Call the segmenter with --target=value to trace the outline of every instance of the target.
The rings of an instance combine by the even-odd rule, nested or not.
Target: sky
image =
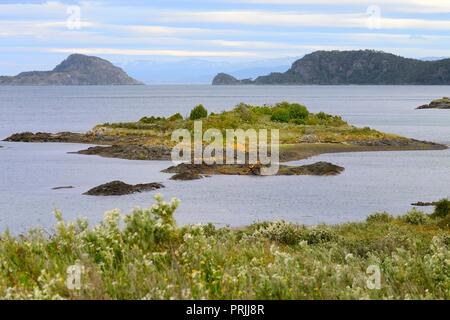
[[[248,62],[300,56],[318,50],[338,50],[375,49],[415,58],[450,56],[450,0],[239,0],[188,0],[68,1],[22,1],[0,0],[0,75],[13,75],[26,70],[44,70],[51,69],[72,52],[99,56],[121,64],[142,60],[163,61],[186,59],[199,59],[215,61]]]

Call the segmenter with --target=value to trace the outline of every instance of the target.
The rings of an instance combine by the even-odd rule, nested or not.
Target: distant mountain
[[[285,73],[272,73],[266,76],[261,76],[252,81],[241,81],[222,73],[217,75],[213,80],[213,85],[260,84],[305,84],[328,85],[362,85],[366,84],[387,85],[415,84],[422,85],[450,85],[450,59],[434,61],[425,61],[405,58],[388,53],[370,50],[362,50],[358,51],[319,51],[309,54],[293,63],[292,67]]]
[[[275,71],[283,72],[289,69],[290,65],[298,58],[291,57],[250,61],[228,61],[201,59],[184,59],[167,57],[156,60],[139,60],[122,63],[116,63],[131,76],[140,80],[148,84],[210,84],[215,75],[220,72],[225,72],[239,78],[255,78],[260,75]]]
[[[79,54],[73,54],[56,67],[51,71],[40,71],[24,72],[12,77],[5,76],[0,78],[0,85],[64,85],[68,86],[73,85],[137,85],[142,83],[130,77],[121,69],[115,66],[108,61],[97,57],[87,56]]]

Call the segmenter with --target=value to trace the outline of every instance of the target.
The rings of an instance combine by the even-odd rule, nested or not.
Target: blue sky
[[[316,50],[344,50],[369,48],[386,51],[409,57],[437,57],[450,56],[450,0],[250,0],[219,0],[81,1],[22,1],[0,0],[0,74],[12,75],[21,71],[50,69],[69,54],[76,52],[100,56],[119,63],[141,60],[161,61],[193,58],[222,61],[251,61],[300,56]],[[80,22],[77,15],[79,8]]]

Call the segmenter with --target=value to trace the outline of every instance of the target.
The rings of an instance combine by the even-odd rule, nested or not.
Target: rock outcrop
[[[108,61],[97,57],[89,56],[78,54],[73,54],[56,67],[51,71],[38,71],[24,72],[12,77],[0,77],[0,85],[39,85],[43,86],[50,85],[58,86],[87,85],[140,85],[142,83],[128,76],[122,69],[115,66]]]
[[[426,105],[419,106],[417,109],[450,109],[450,98],[448,97],[444,97],[441,99],[437,99],[432,101],[430,104]]]
[[[130,194],[156,190],[157,189],[164,188],[163,184],[158,183],[154,183],[131,185],[127,184],[121,181],[111,181],[113,182],[105,183],[88,191],[83,195],[98,196],[113,196],[126,195]]]
[[[250,164],[237,164],[231,165],[221,164],[223,165],[215,164],[211,165],[203,164],[190,164],[185,163],[170,167],[162,171],[166,173],[173,173],[177,174],[171,178],[175,180],[188,180],[199,179],[206,175],[237,175],[260,176],[262,165],[258,164],[248,165]],[[306,175],[329,176],[337,175],[343,172],[345,168],[326,162],[318,162],[310,165],[296,166],[287,166],[283,165],[279,167],[278,173],[276,175],[280,176],[285,175]]]
[[[114,145],[112,146],[99,146],[91,147],[87,149],[76,152],[77,154],[90,155],[97,155],[102,157],[111,158],[117,158],[131,160],[171,160],[171,148],[164,146],[156,146],[134,145]]]

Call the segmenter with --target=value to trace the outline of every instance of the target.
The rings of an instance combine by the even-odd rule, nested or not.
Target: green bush
[[[249,106],[243,103],[242,103],[238,105],[237,105],[234,110],[243,121],[248,122],[252,122],[253,118],[253,115],[251,110]]]
[[[282,122],[286,122],[285,123],[289,122],[290,118],[289,110],[282,108],[278,109],[274,109],[271,118],[272,121]]]
[[[173,115],[168,118],[169,121],[176,121],[183,120],[183,116],[179,113],[177,113]]]
[[[208,116],[208,112],[206,108],[201,104],[200,104],[197,106],[191,111],[190,116],[190,120],[198,120],[204,118],[205,118]]]
[[[404,217],[403,215],[403,220],[409,224],[418,225],[426,224],[429,218],[426,214],[416,209],[412,209],[412,210],[408,212]]]
[[[290,104],[288,107],[290,119],[292,120],[297,119],[305,119],[309,116],[309,112],[305,106],[298,104],[297,104],[293,103],[295,104]]]
[[[139,120],[139,122],[149,124],[159,122],[167,120],[166,119],[162,117],[156,117],[153,116],[149,117],[144,117]]]
[[[450,200],[446,199],[442,199],[435,204],[435,210],[432,216],[435,217],[439,218],[443,218],[447,217],[450,213]]]
[[[385,212],[381,212],[383,213],[375,213],[368,216],[366,220],[368,222],[373,222],[380,223],[378,222],[386,223],[391,222],[393,219],[393,217],[389,214]]]

